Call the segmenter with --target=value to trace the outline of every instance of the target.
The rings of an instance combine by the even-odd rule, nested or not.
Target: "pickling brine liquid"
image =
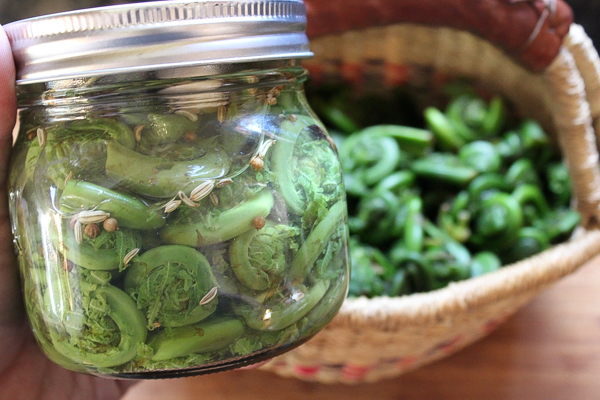
[[[341,170],[333,142],[315,118],[305,102],[302,86],[305,71],[292,63],[282,68],[196,78],[140,79],[125,75],[65,80],[19,87],[20,128],[13,152],[10,199],[14,235],[22,275],[27,312],[37,340],[49,358],[68,369],[118,377],[165,377],[213,371],[256,362],[282,352],[307,340],[332,319],[346,296],[348,281],[346,206]]]

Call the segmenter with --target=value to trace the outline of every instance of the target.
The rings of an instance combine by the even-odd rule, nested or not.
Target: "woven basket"
[[[260,368],[282,375],[327,383],[344,383],[371,382],[395,376],[449,355],[485,336],[543,290],[574,271],[600,251],[600,234],[598,230],[600,194],[600,172],[595,134],[600,126],[600,61],[591,41],[580,26],[572,24],[557,55],[542,72],[535,73],[523,66],[489,41],[464,30],[444,27],[403,23],[388,26],[352,31],[313,40],[312,47],[316,57],[305,65],[315,74],[325,78],[335,76],[356,82],[372,65],[382,70],[379,79],[392,83],[415,78],[408,72],[413,68],[425,68],[447,75],[469,78],[502,95],[517,108],[522,116],[530,116],[542,122],[556,137],[569,167],[574,188],[574,205],[583,217],[581,226],[571,240],[535,256],[480,277],[456,283],[437,291],[394,298],[352,298],[345,301],[339,313],[327,327],[304,345],[270,361]]]

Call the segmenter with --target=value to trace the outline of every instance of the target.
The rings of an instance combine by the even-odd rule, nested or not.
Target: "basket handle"
[[[570,7],[562,0],[376,0],[305,0],[308,20],[307,33],[310,38],[347,31],[406,22],[449,27],[467,31],[482,37],[501,48],[515,60],[534,72],[541,72],[552,62],[559,52],[563,39],[568,33],[573,17]]]

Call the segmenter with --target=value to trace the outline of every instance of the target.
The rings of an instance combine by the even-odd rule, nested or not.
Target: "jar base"
[[[290,344],[269,349],[262,352],[255,353],[235,359],[229,359],[224,361],[186,369],[138,372],[134,372],[108,375],[100,375],[104,378],[126,380],[144,380],[167,379],[181,378],[208,374],[237,369],[257,364],[272,359],[272,358],[287,352],[303,344],[312,338],[314,334],[304,339]]]

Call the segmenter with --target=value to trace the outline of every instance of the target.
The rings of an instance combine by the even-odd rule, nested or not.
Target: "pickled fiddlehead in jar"
[[[26,303],[37,337],[49,357],[67,368],[98,374],[127,377],[169,376],[231,367],[233,358],[245,364],[269,357],[308,339],[333,317],[345,296],[348,284],[346,206],[341,169],[333,143],[307,108],[301,91],[302,69],[290,65],[281,73],[266,71],[248,77],[244,75],[158,81],[144,89],[154,91],[156,98],[143,104],[123,108],[123,102],[91,104],[82,116],[81,109],[65,107],[74,120],[63,120],[45,108],[32,106],[15,146],[18,173],[12,174],[12,208],[19,228],[16,237],[27,295]],[[92,81],[85,91],[105,90]],[[202,87],[182,96],[181,87]],[[220,87],[219,91],[206,93],[203,87]]]
[[[36,339],[49,358],[67,369],[103,376],[130,378],[163,378],[218,371],[262,361],[302,344],[331,321],[346,296],[349,276],[345,191],[335,145],[308,105],[303,86],[307,74],[298,61],[311,55],[304,31],[305,11],[302,0],[251,0],[243,7],[232,1],[175,0],[165,3],[150,2],[74,12],[16,22],[5,26],[18,64],[19,131],[15,141],[10,176],[10,203],[14,241],[20,265],[27,311]],[[42,59],[29,47],[41,43],[55,50],[51,59]],[[65,33],[46,29],[63,24],[81,28]],[[106,26],[81,25],[82,18],[106,21]],[[33,32],[30,40],[23,41],[20,32]]]

